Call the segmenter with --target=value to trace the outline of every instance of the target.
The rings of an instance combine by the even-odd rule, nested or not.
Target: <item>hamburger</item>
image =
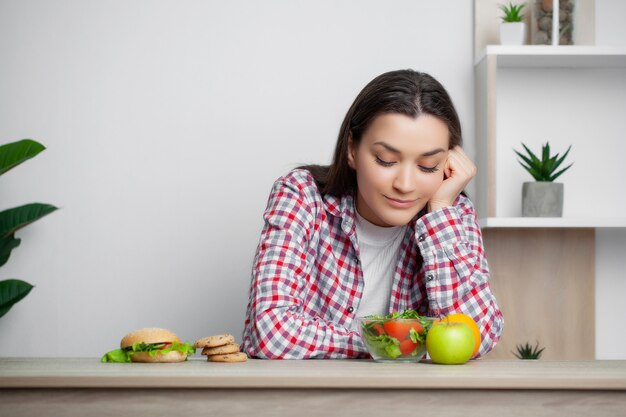
[[[120,348],[105,354],[102,358],[101,362],[133,362],[164,363],[181,362],[186,360],[188,355],[195,353],[195,348],[187,342],[182,343],[176,334],[166,329],[158,328],[142,328],[129,333],[123,337],[120,343]]]

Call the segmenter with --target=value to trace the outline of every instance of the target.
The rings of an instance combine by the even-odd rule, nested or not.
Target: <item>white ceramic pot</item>
[[[505,45],[524,45],[526,38],[526,26],[525,22],[500,22],[500,44]]]

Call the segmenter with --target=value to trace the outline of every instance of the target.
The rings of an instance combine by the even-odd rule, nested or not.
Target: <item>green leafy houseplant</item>
[[[550,146],[548,141],[546,144],[542,146],[541,159],[538,158],[523,142],[522,145],[526,151],[527,155],[525,155],[515,150],[514,151],[522,161],[518,161],[531,175],[536,181],[552,182],[573,165],[573,163],[557,172],[555,172],[561,165],[567,156],[571,148],[571,144],[563,155],[559,157],[558,153],[553,156],[550,155]]]
[[[4,265],[8,260],[13,249],[20,245],[21,239],[14,237],[17,231],[57,209],[58,208],[51,205],[39,203],[32,203],[0,211],[0,266]],[[30,139],[24,139],[16,142],[0,145],[0,176],[43,151],[45,147],[39,143]],[[27,282],[15,279],[0,280],[0,317],[6,314],[14,304],[23,299],[31,290],[33,286]]]
[[[503,22],[522,22],[524,15],[520,13],[527,4],[523,3],[518,5],[513,5],[510,1],[508,5],[504,5],[500,4],[499,6],[501,10],[504,14],[501,18]]]
[[[524,345],[517,345],[516,347],[517,353],[513,354],[520,359],[539,359],[541,355],[545,348],[539,349],[539,344],[537,341],[536,347],[532,347],[528,342]]]

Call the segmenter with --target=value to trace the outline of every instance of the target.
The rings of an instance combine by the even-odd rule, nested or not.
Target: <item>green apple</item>
[[[468,361],[472,356],[474,349],[474,335],[471,329],[467,324],[459,322],[448,322],[444,320],[433,323],[429,330],[426,339],[426,346],[428,354],[434,363],[443,364],[462,364]]]

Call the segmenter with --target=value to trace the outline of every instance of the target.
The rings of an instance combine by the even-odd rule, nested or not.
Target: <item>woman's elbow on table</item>
[[[481,324],[480,327],[482,339],[481,343],[476,359],[483,357],[495,348],[501,336],[504,326],[504,321],[502,315],[498,309],[493,317],[486,322],[489,324]]]
[[[293,323],[290,323],[288,317],[281,317],[274,312],[270,310],[259,314],[251,325],[249,334],[244,343],[243,350],[248,356],[263,359],[283,360],[284,359],[303,359],[307,358],[307,349],[302,343],[298,343],[299,335],[295,334]]]

